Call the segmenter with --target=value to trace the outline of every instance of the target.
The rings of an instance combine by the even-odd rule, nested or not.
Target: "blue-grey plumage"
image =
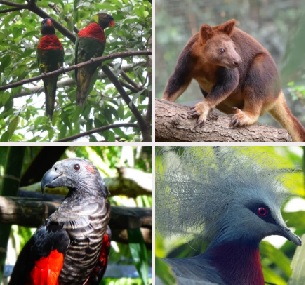
[[[202,147],[200,148],[183,148],[180,155],[166,149],[162,153],[162,171],[156,173],[156,227],[163,235],[190,237],[210,242],[207,249],[202,253],[194,257],[178,259],[169,258],[165,261],[170,265],[177,279],[178,284],[218,284],[222,285],[249,284],[265,284],[260,261],[259,244],[264,237],[275,234],[283,236],[297,245],[301,244],[299,237],[292,233],[283,220],[280,209],[284,200],[287,195],[281,181],[278,169],[264,166],[245,156],[231,148],[215,147],[217,148]],[[266,161],[267,157],[261,160]]]

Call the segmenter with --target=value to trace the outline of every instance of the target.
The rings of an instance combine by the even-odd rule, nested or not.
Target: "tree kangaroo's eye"
[[[225,52],[225,49],[224,48],[220,48],[219,51],[220,55],[221,54]]]

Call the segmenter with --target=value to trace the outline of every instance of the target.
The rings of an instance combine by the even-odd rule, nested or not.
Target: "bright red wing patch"
[[[44,35],[46,36],[42,36],[40,40],[38,45],[38,49],[43,50],[63,50],[62,44],[61,43],[56,35]]]
[[[31,282],[30,285],[58,285],[58,278],[63,265],[64,259],[64,258],[63,254],[58,252],[57,250],[52,250],[48,257],[44,257],[35,262],[35,265],[30,275]]]
[[[103,237],[102,245],[102,249],[100,255],[99,260],[101,263],[103,267],[105,267],[107,266],[109,251],[111,243],[110,238],[110,237],[106,232]]]
[[[105,34],[103,30],[98,24],[94,22],[94,23],[89,24],[88,26],[79,31],[78,36],[80,37],[84,37],[95,38],[95,39],[100,41],[105,42],[106,39]]]
[[[103,276],[104,276],[107,266],[110,248],[111,244],[110,235],[106,233],[105,233],[103,237],[102,246],[98,262],[88,278],[84,284],[85,285],[96,284],[96,280],[101,281]]]

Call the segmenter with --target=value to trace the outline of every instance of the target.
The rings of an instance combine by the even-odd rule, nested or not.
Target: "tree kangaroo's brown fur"
[[[169,101],[174,101],[186,90],[192,79],[196,80],[199,84],[205,99],[194,106],[192,114],[199,117],[198,121],[199,125],[204,123],[210,110],[215,107],[227,114],[233,114],[231,125],[235,127],[250,125],[256,122],[261,114],[269,111],[289,133],[294,141],[305,141],[305,130],[297,119],[293,116],[286,103],[284,95],[280,87],[280,80],[276,65],[270,54],[261,44],[248,34],[235,27],[236,21],[230,20],[220,25],[213,27],[206,25],[202,25],[199,32],[190,39],[180,55],[174,72],[169,79],[162,98]]]

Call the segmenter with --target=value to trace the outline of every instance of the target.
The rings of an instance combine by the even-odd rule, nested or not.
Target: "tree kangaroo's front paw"
[[[191,107],[190,111],[188,111],[189,118],[198,118],[199,115],[195,109],[195,107]]]
[[[192,117],[198,117],[197,124],[196,126],[203,126],[207,118],[207,116],[209,112],[209,108],[205,102],[198,102],[191,110],[190,115],[192,115]]]
[[[231,121],[230,124],[231,127],[239,127],[244,126],[251,125],[257,121],[257,118],[258,116],[251,115],[237,108],[235,108],[235,112],[236,112],[233,116]]]

